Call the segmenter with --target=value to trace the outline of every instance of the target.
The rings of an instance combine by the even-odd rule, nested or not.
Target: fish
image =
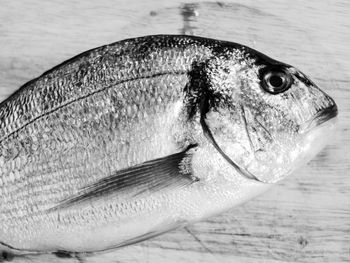
[[[25,84],[0,105],[0,250],[9,255],[44,253],[55,253],[61,256],[65,253],[96,253],[133,244],[221,213],[259,195],[309,161],[322,149],[336,126],[337,106],[333,99],[323,91],[303,73],[293,66],[273,59],[262,53],[247,46],[227,41],[184,35],[153,35],[124,40],[86,51],[64,62]]]

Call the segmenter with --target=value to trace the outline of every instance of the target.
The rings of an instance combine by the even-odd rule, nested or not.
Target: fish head
[[[320,89],[305,75],[300,71],[292,66],[276,61],[257,51],[245,47],[234,51],[228,51],[223,55],[219,56],[207,63],[206,70],[207,102],[202,108],[203,121],[216,147],[224,156],[229,161],[242,172],[260,181],[271,183],[277,182],[291,173],[297,168],[311,160],[324,146],[333,131],[337,113],[337,107],[333,99]]]

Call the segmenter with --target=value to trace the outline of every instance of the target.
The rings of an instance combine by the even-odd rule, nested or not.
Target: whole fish
[[[219,213],[258,195],[308,161],[321,149],[334,126],[337,109],[336,103],[301,72],[292,66],[276,61],[253,49],[236,43],[183,35],[157,35],[125,40],[87,51],[57,66],[23,86],[0,105],[0,251],[16,254],[27,253],[96,252],[132,244]]]

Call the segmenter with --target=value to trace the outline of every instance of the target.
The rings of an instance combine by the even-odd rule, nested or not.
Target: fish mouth
[[[315,117],[313,118],[312,122],[315,122],[315,126],[316,126],[320,125],[329,120],[337,116],[338,114],[338,109],[336,104],[334,104],[330,106],[324,109],[323,109],[317,113]]]
[[[317,112],[315,116],[313,118],[302,125],[301,126],[299,130],[299,133],[305,133],[318,126],[334,118],[338,115],[338,108],[336,104],[334,103],[331,104],[331,105]]]

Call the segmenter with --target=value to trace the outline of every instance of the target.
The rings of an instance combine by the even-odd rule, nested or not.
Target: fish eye
[[[291,87],[292,83],[292,78],[290,74],[290,73],[283,69],[270,68],[268,69],[263,70],[262,75],[262,85],[264,89],[268,92],[272,94],[278,94],[287,90]]]

